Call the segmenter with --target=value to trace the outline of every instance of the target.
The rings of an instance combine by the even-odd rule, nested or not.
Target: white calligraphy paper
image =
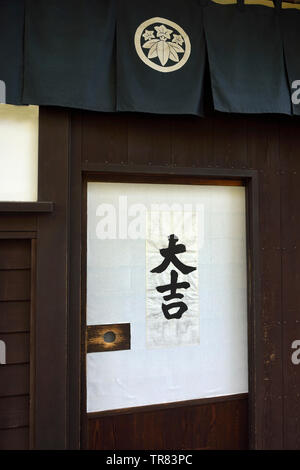
[[[152,348],[196,344],[200,342],[199,321],[199,308],[198,267],[198,228],[196,212],[157,212],[148,213],[146,252],[146,270],[147,274],[146,289],[146,335],[147,347]],[[181,272],[180,267],[172,262],[161,272],[150,272],[163,263],[167,264],[160,252],[161,248],[167,250],[171,236],[178,240],[175,246],[184,245],[186,251],[175,255],[176,259],[185,266],[192,267],[193,271],[186,274]],[[165,301],[163,296],[170,296],[170,290],[163,293],[157,292],[157,287],[170,285],[172,271],[178,274],[177,284],[185,283],[189,287],[176,289],[176,294],[184,295],[182,299],[175,298]],[[178,307],[173,308],[169,311],[170,319],[166,318],[161,305],[169,306],[177,304],[185,305],[187,309],[179,319],[175,317]]]

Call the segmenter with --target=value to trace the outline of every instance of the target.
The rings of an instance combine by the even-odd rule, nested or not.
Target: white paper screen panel
[[[0,201],[37,201],[38,171],[38,122],[39,108],[36,106],[13,106],[4,104],[0,104]]]
[[[247,271],[246,264],[245,187],[158,184],[106,183],[88,183],[87,274],[87,325],[131,323],[131,350],[94,353],[87,354],[87,411],[92,412],[244,393],[248,391],[247,318]],[[192,207],[197,219],[196,240],[186,236],[188,253],[190,243],[197,241],[196,250],[190,249],[191,260],[196,263],[196,275],[191,281],[193,294],[197,288],[197,299],[192,302],[193,321],[190,325],[194,330],[194,334],[189,333],[189,321],[185,325],[186,339],[181,341],[182,335],[177,333],[180,320],[172,319],[166,321],[161,311],[157,310],[158,328],[161,333],[157,344],[149,343],[149,252],[147,246],[149,235],[149,213],[166,211],[166,204],[171,208]],[[101,230],[112,208],[118,225],[115,230],[110,222],[104,228],[112,239],[104,239]],[[138,213],[147,221],[145,235],[135,240]],[[189,318],[189,310],[183,314],[182,319]],[[126,239],[126,223],[130,233]],[[173,230],[174,225],[165,230]]]

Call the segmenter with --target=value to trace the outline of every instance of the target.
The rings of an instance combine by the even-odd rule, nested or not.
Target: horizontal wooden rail
[[[54,208],[53,202],[15,202],[0,202],[0,212],[11,213],[49,213],[53,212]]]

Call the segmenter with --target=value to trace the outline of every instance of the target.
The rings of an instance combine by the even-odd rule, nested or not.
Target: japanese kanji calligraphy
[[[151,270],[152,273],[161,273],[168,267],[171,262],[184,274],[188,274],[196,269],[196,267],[190,267],[183,264],[176,256],[177,254],[186,252],[186,246],[177,244],[178,239],[173,233],[169,238],[169,243],[168,248],[160,250],[161,255],[165,258],[161,265]],[[178,275],[177,271],[173,270],[171,272],[171,281],[169,285],[164,286],[160,286],[156,288],[158,292],[163,293],[170,290],[170,295],[166,295],[162,298],[166,301],[176,299],[181,299],[185,296],[183,294],[177,293],[177,289],[186,289],[190,288],[190,284],[186,282],[177,283]],[[166,319],[180,319],[185,311],[188,310],[188,306],[182,301],[168,304],[162,304],[162,310]],[[172,314],[170,312],[174,307],[177,311]]]
[[[148,228],[147,251],[148,266],[147,281],[147,346],[151,348],[184,344],[194,344],[199,342],[198,278],[197,259],[198,261],[196,214],[192,212],[189,214],[177,212],[166,214],[162,212],[156,216],[156,226],[150,223]]]

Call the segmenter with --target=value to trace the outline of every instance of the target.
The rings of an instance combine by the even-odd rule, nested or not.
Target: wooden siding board
[[[22,227],[22,221],[18,227],[18,216],[15,214],[15,221],[9,218],[10,223],[4,228],[15,229],[19,231],[1,232],[0,249],[0,339],[6,343],[6,364],[0,366],[0,449],[27,449],[29,437],[29,394],[30,326],[31,271],[31,240],[32,232],[26,232],[28,218],[20,218],[26,223]],[[0,216],[0,220],[9,220]]]
[[[14,214],[10,214],[0,213],[0,231],[3,232],[27,232],[25,231],[31,232],[36,230],[37,217],[30,214],[22,215],[22,216]]]
[[[29,395],[23,395],[25,396],[0,397],[0,429],[16,428],[20,427],[29,426]]]
[[[30,240],[19,240],[11,239],[9,240],[0,240],[0,270],[25,269],[30,269],[31,265],[30,252]]]
[[[29,364],[18,364],[14,365],[0,365],[0,397],[12,396],[29,394]]]
[[[29,331],[30,327],[30,300],[26,301],[0,301],[0,334],[5,333],[24,332]]]
[[[22,427],[18,428],[5,429],[0,430],[0,450],[27,450],[29,446],[29,432],[28,427]]]
[[[0,270],[0,301],[23,301],[30,300],[30,281],[31,283],[30,274],[30,269],[20,271],[18,270],[12,270],[8,271],[4,270]]]
[[[29,362],[30,358],[30,337],[29,333],[12,333],[6,334],[0,333],[0,340],[4,341],[6,345],[6,364],[13,364],[24,363]]]

